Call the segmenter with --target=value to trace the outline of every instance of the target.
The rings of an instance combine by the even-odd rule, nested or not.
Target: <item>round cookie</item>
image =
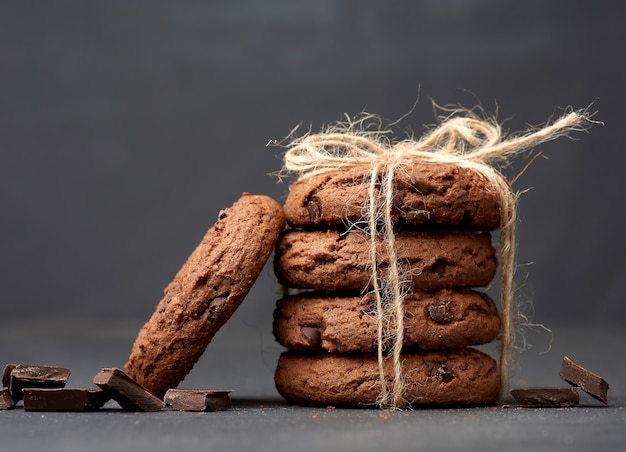
[[[220,212],[217,222],[207,233],[164,291],[164,296],[150,319],[140,330],[126,366],[129,375],[153,394],[162,397],[167,389],[175,387],[185,377],[202,354],[214,335],[233,313],[249,291],[272,252],[285,223],[284,213],[281,206],[270,197],[244,193],[233,206]]]
[[[340,353],[373,352],[377,351],[377,318],[375,312],[375,301],[373,295],[359,296],[349,296],[332,293],[304,293],[286,297],[278,301],[274,314],[273,332],[277,342],[291,350],[321,350]],[[496,305],[488,295],[468,289],[444,289],[434,292],[416,292],[404,298],[405,320],[404,348],[414,347],[425,350],[456,348],[489,343],[497,338],[501,324]]]
[[[289,402],[304,405],[343,406],[374,405],[380,393],[378,362],[375,354],[351,354],[284,352],[279,359],[275,374],[275,384],[279,393]],[[403,366],[406,385],[405,399],[414,406],[472,406],[494,404],[499,399],[501,385],[499,372],[495,361],[489,356],[477,350],[467,348],[453,350],[403,353]],[[391,376],[391,363],[386,361],[386,374]]]
[[[396,189],[393,195],[393,206],[392,217],[394,222],[416,225],[428,225],[453,226],[458,229],[489,230],[499,229],[500,223],[500,208],[497,194],[489,182],[475,170],[454,165],[430,164],[400,166],[395,172]],[[368,204],[368,191],[371,168],[355,167],[309,176],[293,183],[285,203],[286,219],[292,225],[298,227],[326,227],[361,221],[364,214],[363,207]]]
[[[364,290],[370,283],[369,256],[370,236],[360,231],[346,233],[336,230],[317,231],[311,230],[288,230],[282,237],[277,246],[274,263],[275,272],[280,283],[287,287],[320,290]],[[396,231],[395,240],[398,263],[415,290],[428,290],[461,286],[485,286],[491,282],[497,269],[496,249],[491,245],[491,236],[489,232],[477,233],[466,231],[448,231],[444,230],[428,231]],[[388,264],[382,255],[378,266],[383,267]]]

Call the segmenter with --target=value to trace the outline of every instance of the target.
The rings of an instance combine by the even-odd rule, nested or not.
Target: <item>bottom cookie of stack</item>
[[[275,374],[275,384],[278,391],[287,401],[298,404],[317,406],[375,406],[381,392],[378,363],[376,355],[368,353],[339,354],[335,353],[286,351],[280,355]],[[405,387],[404,398],[410,406],[466,406],[487,405],[496,403],[500,395],[501,387],[500,375],[495,360],[483,352],[470,348],[434,351],[404,352],[402,358]],[[385,374],[391,378],[393,365],[388,359],[385,363]],[[388,381],[390,391],[392,382]]]

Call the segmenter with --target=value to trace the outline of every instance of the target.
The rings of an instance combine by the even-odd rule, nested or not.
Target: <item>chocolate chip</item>
[[[426,223],[430,219],[430,215],[429,211],[425,210],[417,210],[413,211],[409,211],[402,214],[406,222],[417,224]]]
[[[394,208],[399,209],[401,209],[406,192],[407,191],[401,190],[396,190],[393,194],[392,200],[392,204]]]
[[[453,305],[451,302],[447,302],[438,300],[429,304],[426,308],[428,315],[435,323],[440,324],[446,324],[450,323],[453,319]]]
[[[321,333],[319,329],[315,327],[301,327],[301,333],[303,337],[308,343],[309,347],[316,349],[320,349],[322,344]]]
[[[227,299],[226,297],[217,297],[211,301],[209,305],[209,321],[214,321],[214,320],[221,310],[225,303],[226,303]]]
[[[319,223],[321,215],[321,207],[318,202],[314,201],[315,200],[311,200],[307,203],[306,208],[309,214],[310,220],[315,224]]]
[[[441,260],[437,260],[431,267],[431,271],[436,274],[440,277],[444,276],[446,272],[447,264],[445,261]]]
[[[456,378],[454,371],[443,364],[442,364],[437,367],[432,368],[430,373],[430,377],[439,381],[446,384],[450,382]]]

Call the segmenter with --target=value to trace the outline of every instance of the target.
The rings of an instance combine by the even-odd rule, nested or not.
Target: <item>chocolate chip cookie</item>
[[[283,208],[270,197],[245,193],[233,206],[220,212],[217,222],[207,233],[164,291],[164,295],[152,316],[139,332],[126,366],[129,375],[153,394],[162,397],[168,389],[175,387],[190,371],[220,327],[228,320],[247,294],[272,252],[285,223]]]
[[[282,237],[277,245],[274,266],[279,282],[288,287],[319,290],[362,290],[370,284],[371,273],[369,266],[370,235],[359,231],[345,233],[331,229],[323,231],[313,230],[289,230]],[[477,233],[469,231],[437,230],[428,231],[418,230],[406,230],[395,233],[396,251],[399,265],[415,291],[462,286],[487,286],[494,277],[497,267],[496,251],[491,242],[490,232]],[[381,254],[378,264],[383,269],[389,262]]]
[[[275,374],[275,382],[278,392],[288,401],[296,404],[326,406],[330,405],[345,406],[374,405],[380,392],[378,362],[375,354],[352,354],[284,352],[279,359]],[[405,399],[414,406],[476,406],[496,403],[500,394],[501,382],[496,362],[489,356],[475,349],[465,348],[452,350],[423,352],[404,352],[403,357],[403,367],[406,386]],[[391,362],[386,362],[386,374],[391,375]]]
[[[494,230],[500,226],[500,208],[497,194],[489,182],[475,170],[454,165],[432,164],[400,166],[396,171],[392,217],[394,222],[404,224],[454,227],[459,229]],[[294,227],[332,227],[349,222],[353,223],[361,220],[364,215],[363,206],[368,205],[368,189],[371,179],[371,167],[357,167],[328,172],[303,178],[293,183],[285,203],[286,220]]]
[[[377,332],[374,296],[368,294],[364,296],[317,292],[288,296],[278,301],[274,314],[273,332],[277,342],[291,350],[322,350],[341,353],[372,352],[377,351]],[[495,303],[487,294],[468,289],[444,289],[432,292],[416,292],[404,298],[405,320],[405,338],[404,347],[428,350],[464,347],[489,343],[497,338],[500,328],[500,319]]]

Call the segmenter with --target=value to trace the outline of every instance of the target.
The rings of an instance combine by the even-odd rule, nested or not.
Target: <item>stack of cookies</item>
[[[490,232],[500,226],[500,210],[497,195],[490,184],[476,171],[454,165],[406,165],[396,169],[392,213],[397,261],[408,281],[411,293],[404,298],[404,340],[402,355],[405,400],[412,405],[483,405],[497,402],[501,385],[497,364],[489,355],[470,347],[495,341],[500,331],[500,317],[492,298],[475,288],[485,287],[492,281],[497,269],[497,259]],[[370,235],[361,227],[371,178],[369,167],[357,167],[308,176],[292,184],[285,205],[285,213],[289,226],[277,244],[274,265],[277,279],[291,294],[278,301],[274,314],[274,336],[287,350],[280,356],[275,375],[276,390],[289,402],[308,405],[375,405],[381,392],[377,354],[378,342],[375,298],[371,294],[371,270],[369,264]],[[378,261],[378,268],[385,268],[388,262]],[[394,375],[391,366],[384,374]]]

